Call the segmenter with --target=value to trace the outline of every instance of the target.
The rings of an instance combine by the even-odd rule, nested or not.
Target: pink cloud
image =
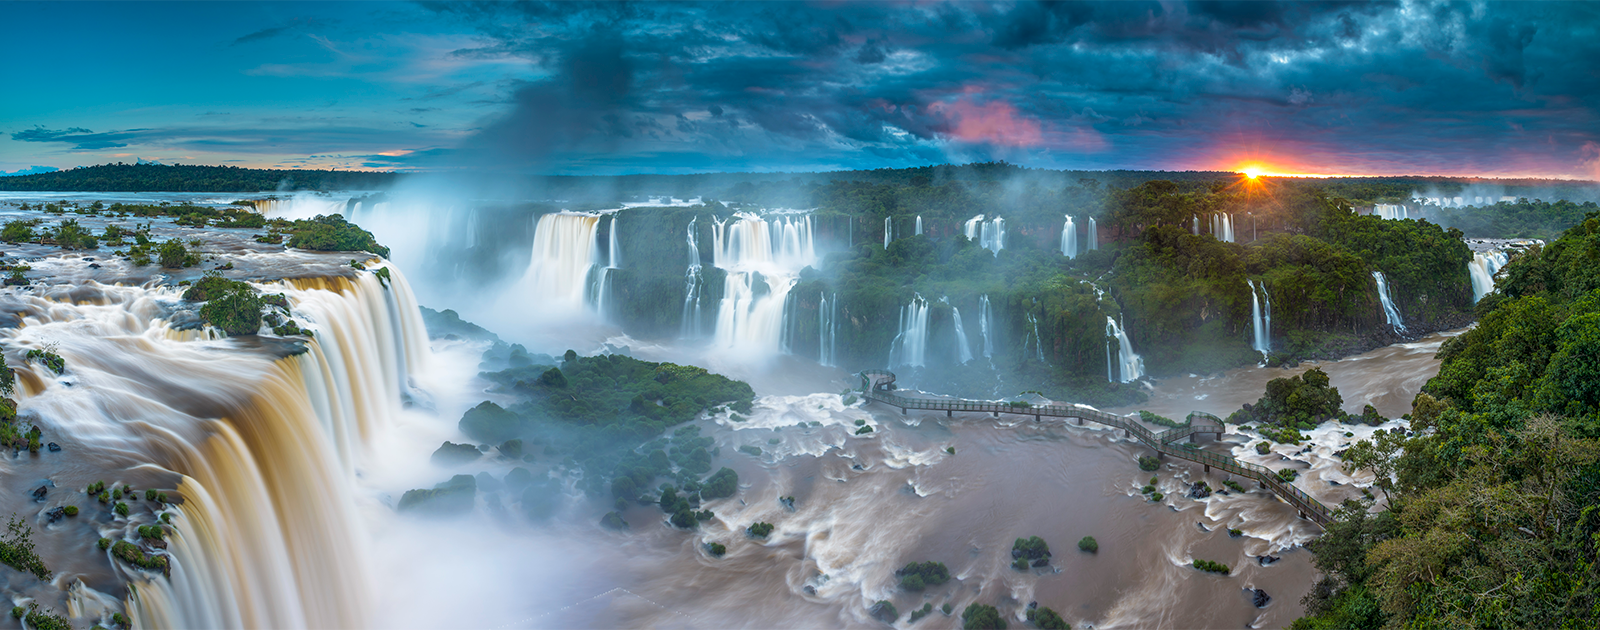
[[[1040,122],[1020,115],[1017,109],[1008,102],[998,100],[980,104],[970,100],[961,99],[955,101],[936,103],[929,108],[931,112],[943,116],[949,125],[947,131],[949,135],[964,142],[989,144],[1018,147],[1039,145],[1043,141]]]

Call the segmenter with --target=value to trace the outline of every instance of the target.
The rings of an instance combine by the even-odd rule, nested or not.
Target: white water
[[[598,238],[599,214],[561,212],[542,215],[536,226],[531,260],[517,288],[509,293],[520,309],[530,302],[544,305],[544,310],[553,314],[571,316],[583,313],[586,307],[591,273],[598,265]]]
[[[979,303],[979,317],[980,331],[982,338],[982,355],[986,358],[992,358],[993,354],[993,344],[991,340],[991,332],[993,329],[992,316],[992,312],[988,296],[985,294],[980,296]]]
[[[958,359],[961,364],[965,364],[971,361],[973,357],[964,328],[962,319],[958,308],[952,307],[953,321],[956,339],[956,344]]]
[[[905,366],[922,367],[926,366],[926,352],[928,339],[929,303],[918,293],[909,304],[901,308],[898,333],[891,343],[891,354],[889,362],[891,367]]]
[[[782,351],[787,297],[803,268],[816,264],[816,259],[811,216],[787,216],[770,220],[751,213],[740,213],[714,226],[714,264],[727,272],[713,336],[713,349],[726,352],[730,357],[745,360],[760,360],[775,356]]]
[[[915,221],[915,235],[923,235],[923,222],[922,218],[919,214]]]
[[[829,295],[822,295],[819,307],[819,363],[824,366],[831,367],[837,367],[837,347],[838,303],[837,294],[832,294],[831,299]]]
[[[1374,214],[1377,214],[1380,218],[1388,220],[1400,220],[1408,218],[1408,211],[1406,206],[1389,204],[1376,204],[1374,208]]]
[[[1251,289],[1252,299],[1252,348],[1266,356],[1271,353],[1271,340],[1270,336],[1271,316],[1270,298],[1264,280],[1258,287],[1254,281],[1246,280]]]
[[[884,227],[883,246],[886,250],[893,239],[894,241],[892,227],[892,217],[885,217],[884,222]]]
[[[1093,251],[1098,249],[1098,240],[1096,222],[1091,216],[1088,220],[1088,227],[1086,237],[1086,251]]]
[[[1046,362],[1042,347],[1042,338],[1039,333],[1037,317],[1030,312],[1026,314],[1026,319],[1030,324],[1033,343],[1035,350],[1036,358],[1042,363]],[[1024,352],[1026,347],[1025,343]]]
[[[1198,236],[1200,233],[1200,227],[1197,213],[1196,215],[1192,215],[1191,228],[1192,234]]]
[[[1406,330],[1401,315],[1394,304],[1383,272],[1374,270],[1372,275],[1376,282],[1382,308],[1389,326],[1397,332],[1402,332]]]
[[[1495,289],[1495,275],[1508,261],[1507,255],[1500,251],[1491,251],[1487,252],[1474,252],[1473,259],[1467,264],[1474,294],[1474,302],[1478,301]]]
[[[1077,236],[1073,218],[1067,214],[1062,232],[1060,248],[1062,255],[1070,259],[1076,257],[1078,252],[1077,247]]]
[[[964,223],[964,234],[969,239],[996,254],[1004,248],[1005,234],[1004,218],[997,217],[991,220],[986,220],[985,215],[979,214]]]
[[[1211,230],[1213,235],[1219,240],[1225,242],[1235,242],[1233,219],[1232,214],[1222,213],[1218,213],[1211,216]]]
[[[1115,319],[1108,316],[1106,329],[1107,341],[1108,381],[1130,382],[1143,376],[1144,370],[1142,359],[1133,349],[1131,342],[1124,329]],[[1117,341],[1118,349],[1115,363],[1112,361],[1111,338]]]

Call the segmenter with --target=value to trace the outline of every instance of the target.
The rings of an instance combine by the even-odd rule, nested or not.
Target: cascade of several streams
[[[1070,259],[1076,257],[1078,252],[1077,247],[1077,237],[1073,217],[1067,214],[1061,236],[1060,248],[1062,255]]]
[[[1024,315],[1031,328],[1031,335],[1035,352],[1035,358],[1042,363],[1046,362],[1042,346],[1042,338],[1039,331],[1037,318],[1033,313],[1029,312]]]
[[[1004,248],[1005,232],[1004,219],[999,216],[987,221],[985,215],[979,214],[964,223],[964,235],[969,239],[996,254]]]
[[[1375,270],[1371,273],[1375,280],[1382,308],[1388,325],[1397,332],[1402,332],[1406,330],[1400,313],[1394,304],[1384,273]]]
[[[898,333],[891,343],[891,355],[889,361],[889,366],[901,366],[922,367],[926,366],[926,352],[928,339],[929,303],[918,293],[910,303],[902,307],[900,312]]]
[[[1487,252],[1474,252],[1473,259],[1467,263],[1474,296],[1474,302],[1478,301],[1495,289],[1495,275],[1508,261],[1507,255],[1501,251],[1491,251]]]
[[[560,212],[543,215],[536,225],[531,260],[515,294],[520,299],[526,296],[537,296],[539,303],[545,304],[559,315],[576,315],[584,311],[591,293],[590,279],[593,271],[599,266],[598,247],[599,214]]]
[[[1271,353],[1270,327],[1271,323],[1271,311],[1270,298],[1264,280],[1258,287],[1253,280],[1247,280],[1252,294],[1252,348],[1265,357]]]
[[[739,213],[714,225],[714,264],[727,272],[713,336],[715,349],[731,351],[732,355],[744,358],[768,358],[781,352],[788,294],[797,281],[800,270],[816,263],[812,218],[787,216],[771,220],[751,213]]]
[[[1218,240],[1226,242],[1235,242],[1233,219],[1231,214],[1223,213],[1218,213],[1211,216],[1211,232]]]
[[[1142,359],[1133,349],[1131,342],[1124,329],[1115,319],[1108,316],[1106,328],[1107,367],[1108,381],[1130,382],[1143,376],[1144,370]],[[1112,339],[1117,342],[1116,360],[1113,362]]]
[[[685,275],[686,281],[685,300],[681,318],[680,337],[687,339],[695,339],[703,336],[702,327],[701,295],[703,280],[701,260],[697,241],[696,218],[691,218],[687,228],[686,240],[689,252],[689,259]]]

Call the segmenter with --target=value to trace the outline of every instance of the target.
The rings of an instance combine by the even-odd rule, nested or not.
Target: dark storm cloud
[[[486,121],[463,153],[520,166],[560,163],[556,168],[611,167],[633,170],[679,168],[659,161],[694,154],[729,167],[767,156],[793,168],[840,166],[876,167],[987,157],[1066,167],[1215,167],[1248,153],[1326,163],[1325,171],[1416,168],[1416,172],[1543,167],[1595,159],[1583,148],[1599,141],[1600,76],[1576,60],[1600,58],[1600,41],[1591,36],[1600,9],[1585,3],[1457,4],[1453,3],[1151,2],[966,4],[559,3],[440,3],[425,6],[478,30],[484,44],[455,52],[462,58],[524,60],[543,77],[508,90],[511,111]]]

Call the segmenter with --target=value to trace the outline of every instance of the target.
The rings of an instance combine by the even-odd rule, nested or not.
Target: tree
[[[1370,470],[1375,476],[1374,484],[1384,493],[1385,504],[1389,502],[1389,496],[1393,487],[1393,478],[1401,455],[1407,440],[1401,431],[1386,431],[1380,429],[1376,434],[1374,440],[1362,440],[1348,449],[1343,456],[1342,470],[1350,475],[1359,470]]]

